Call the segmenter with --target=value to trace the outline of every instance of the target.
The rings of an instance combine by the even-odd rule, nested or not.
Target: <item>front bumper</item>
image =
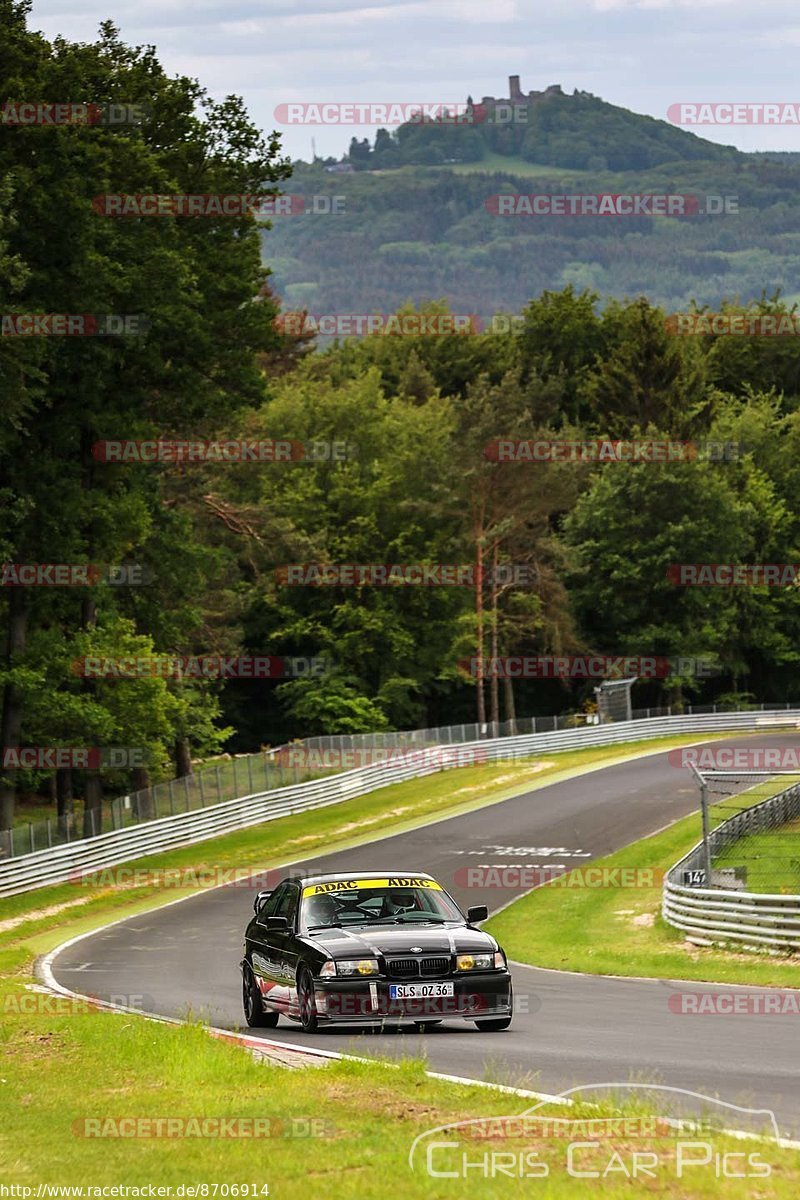
[[[473,972],[469,977],[448,977],[414,982],[428,985],[453,984],[453,996],[430,996],[401,999],[390,999],[389,986],[410,981],[390,980],[381,976],[365,979],[327,978],[314,980],[316,1006],[319,1023],[351,1022],[363,1024],[390,1021],[415,1021],[453,1019],[477,1020],[495,1017],[506,1017],[512,1015],[512,989],[510,972],[505,971]]]

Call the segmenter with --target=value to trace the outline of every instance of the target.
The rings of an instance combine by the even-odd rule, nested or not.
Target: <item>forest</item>
[[[349,244],[354,289],[363,271],[379,282],[405,261],[401,288],[417,298],[384,311],[427,316],[422,333],[319,342],[281,320],[302,298],[283,289],[276,215],[270,224],[240,216],[107,218],[92,201],[107,193],[270,194],[299,184],[274,135],[263,137],[234,98],[214,102],[192,80],[167,77],[151,50],[126,47],[110,24],[94,44],[53,43],[27,31],[19,5],[0,0],[7,29],[0,66],[19,94],[58,95],[84,87],[103,100],[150,105],[145,121],[125,129],[20,128],[0,146],[0,284],[3,313],[140,316],[122,327],[83,323],[84,336],[0,337],[0,540],[3,622],[1,829],[29,796],[81,797],[89,811],[112,794],[190,772],[194,761],[226,751],[249,751],[317,733],[371,731],[580,710],[593,702],[594,679],[476,677],[463,664],[512,656],[661,655],[688,665],[637,685],[637,703],[799,699],[795,585],[683,586],[674,565],[800,562],[795,498],[800,456],[800,354],[796,336],[682,334],[644,287],[618,300],[579,280],[553,289],[523,274],[505,328],[453,328],[455,289],[427,290],[399,229],[394,253],[369,262]],[[664,441],[732,450],[642,461],[497,455],[497,439],[516,442]],[[13,766],[15,749],[35,747],[141,747],[142,761],[94,769]],[[428,566],[434,583],[354,578],[324,584],[296,564]],[[428,233],[471,205],[481,184],[453,175],[427,183]],[[732,316],[793,318],[794,306],[763,277],[758,296],[744,300],[732,290],[714,308]],[[720,165],[782,205],[792,164],[742,165],[738,159]],[[323,281],[343,248],[312,215],[303,219]],[[185,665],[210,659],[246,663],[221,677]],[[252,454],[194,454],[191,446],[258,446]],[[435,580],[437,564],[463,568],[457,586]],[[152,667],[128,673],[101,668],[124,660]],[[714,666],[702,674],[689,669],[693,657]],[[541,235],[555,254],[560,237]]]

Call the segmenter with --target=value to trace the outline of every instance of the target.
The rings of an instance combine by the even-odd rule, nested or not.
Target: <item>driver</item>
[[[306,921],[308,925],[316,925],[325,926],[335,924],[338,919],[338,910],[336,904],[331,896],[323,894],[311,898],[308,902],[306,909]]]

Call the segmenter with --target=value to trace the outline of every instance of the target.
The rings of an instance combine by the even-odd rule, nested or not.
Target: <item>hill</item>
[[[357,170],[405,166],[481,162],[496,153],[526,162],[573,169],[622,171],[647,169],[669,162],[731,162],[742,154],[733,147],[720,145],[663,121],[613,105],[585,91],[565,94],[557,84],[541,92],[522,93],[517,75],[510,78],[508,98],[483,97],[477,104],[468,96],[463,117],[406,123],[392,133],[380,129],[372,146],[368,139],[352,140],[347,158]]]
[[[295,216],[279,216],[263,237],[263,253],[285,307],[321,313],[392,312],[408,300],[446,299],[456,313],[514,312],[545,289],[588,286],[607,299],[643,294],[674,312],[694,299],[715,309],[724,296],[748,301],[777,288],[794,295],[800,270],[799,196],[800,163],[794,154],[750,154],[709,142],[661,121],[632,113],[581,93],[569,96],[553,88],[523,98],[531,121],[501,124],[497,108],[512,101],[484,97],[477,105],[485,119],[473,125],[439,123],[401,126],[394,135],[380,130],[373,146],[356,142],[355,154],[333,174],[333,163],[298,164],[286,190],[301,196],[338,196],[339,213],[300,215],[304,205],[298,201]],[[501,193],[576,196],[659,194],[694,197],[697,211],[683,217],[648,215],[499,215],[492,198]],[[401,159],[456,158],[432,164]]]

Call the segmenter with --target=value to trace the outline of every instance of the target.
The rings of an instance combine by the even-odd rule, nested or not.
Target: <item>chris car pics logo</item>
[[[783,1145],[773,1111],[743,1107],[687,1090],[664,1085],[610,1082],[576,1086],[517,1114],[452,1121],[430,1129],[413,1139],[407,1161],[411,1172],[437,1180],[460,1179],[473,1186],[477,1180],[546,1179],[614,1180],[648,1186],[678,1181],[681,1195],[697,1194],[688,1189],[709,1185],[715,1189],[723,1179],[750,1180],[753,1188],[772,1175],[774,1151]],[[603,1103],[603,1092],[609,1092],[608,1103]]]

